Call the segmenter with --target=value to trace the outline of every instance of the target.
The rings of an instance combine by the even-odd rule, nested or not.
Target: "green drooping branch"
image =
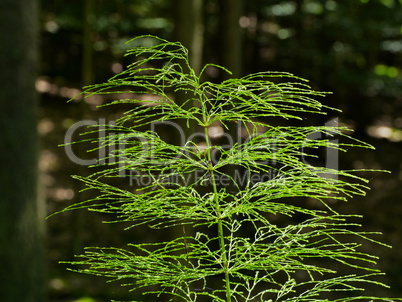
[[[151,229],[169,229],[185,225],[192,228],[192,232],[165,242],[128,243],[127,249],[113,248],[89,248],[74,264],[85,265],[79,272],[104,276],[117,281],[125,280],[126,285],[146,295],[163,295],[170,301],[287,301],[345,301],[391,300],[383,298],[364,296],[364,288],[373,285],[384,286],[374,278],[381,273],[372,267],[377,258],[360,250],[360,242],[382,244],[372,238],[373,234],[356,231],[360,225],[352,222],[355,216],[341,214],[332,209],[329,200],[345,200],[355,195],[364,195],[367,188],[366,181],[350,171],[335,170],[331,167],[310,165],[305,159],[324,148],[341,152],[353,147],[372,148],[368,145],[349,137],[346,128],[330,126],[295,126],[291,123],[310,114],[325,114],[327,108],[315,99],[326,94],[313,91],[304,80],[287,73],[263,72],[238,79],[230,79],[221,83],[201,82],[200,78],[207,68],[221,68],[215,65],[206,65],[199,75],[189,66],[187,50],[180,44],[146,36],[154,42],[153,46],[141,46],[141,37],[132,40],[137,46],[127,53],[135,60],[126,70],[104,83],[85,87],[84,96],[114,94],[117,100],[103,105],[129,108],[115,123],[107,136],[92,140],[96,145],[114,151],[96,165],[96,171],[89,177],[76,176],[88,189],[99,192],[94,198],[66,209],[86,208],[111,215],[113,222],[129,223],[131,229],[143,224]],[[185,121],[198,132],[185,138],[183,145],[171,144],[153,130],[154,123],[171,127],[178,120]],[[223,129],[240,127],[239,139],[224,136]],[[178,92],[189,97],[184,102],[176,103],[174,97]],[[315,208],[302,200],[317,200]],[[230,165],[234,173],[226,174],[224,169]],[[348,268],[352,273],[344,274],[340,267]],[[231,142],[223,145],[222,137]],[[317,134],[324,139],[313,139]]]

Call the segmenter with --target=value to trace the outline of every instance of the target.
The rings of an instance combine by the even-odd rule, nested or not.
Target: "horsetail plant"
[[[372,244],[383,244],[373,239],[372,233],[358,231],[356,216],[338,213],[332,206],[336,200],[341,201],[356,195],[364,195],[367,188],[365,180],[352,171],[341,171],[330,165],[312,165],[307,161],[323,150],[340,152],[352,147],[373,148],[367,144],[350,137],[347,128],[331,124],[323,126],[300,126],[297,121],[332,110],[315,99],[326,94],[311,89],[305,80],[288,73],[262,72],[217,83],[202,80],[210,69],[228,70],[209,63],[197,75],[189,64],[187,50],[180,44],[149,36],[141,36],[130,41],[137,45],[126,54],[134,59],[127,69],[104,83],[85,87],[83,96],[101,95],[116,98],[102,106],[120,106],[126,112],[112,124],[98,126],[107,128],[104,137],[91,139],[98,147],[112,151],[94,165],[96,171],[88,177],[74,176],[92,190],[100,192],[97,196],[81,203],[69,206],[66,210],[85,208],[110,215],[112,222],[123,222],[131,228],[165,229],[176,237],[170,240],[128,243],[127,248],[100,247],[87,249],[74,263],[81,273],[99,275],[120,282],[152,301],[213,301],[228,302],[263,301],[269,302],[336,301],[400,301],[366,295],[364,290],[369,286],[385,286],[376,277],[382,274],[374,266],[376,257],[361,250],[362,240]],[[173,142],[156,131],[157,126],[163,130],[175,131],[180,140]],[[154,42],[149,46],[141,46],[144,40]]]

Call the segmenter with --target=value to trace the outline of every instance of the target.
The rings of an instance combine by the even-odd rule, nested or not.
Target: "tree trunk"
[[[203,37],[204,32],[203,17],[203,0],[174,0],[175,7],[175,39],[181,43],[189,50],[189,62],[193,70],[194,68],[195,73],[199,73],[202,67],[203,45],[204,38]],[[194,122],[187,125],[187,121],[185,119],[176,121],[183,132],[185,139],[187,139],[196,131]],[[194,95],[190,95],[183,91],[176,92],[175,100],[177,104],[181,106],[190,97],[194,97]],[[179,145],[184,144],[183,140],[178,137],[174,137],[175,144]],[[188,109],[198,105],[191,102],[189,102],[184,106]]]
[[[82,50],[83,54],[82,55],[82,86],[85,86],[93,84],[94,77],[93,70],[93,31],[92,26],[93,28],[94,10],[94,0],[84,0],[83,23],[83,29]],[[83,104],[86,102],[82,102]]]
[[[237,78],[242,76],[243,68],[243,36],[239,22],[240,18],[243,14],[244,6],[244,0],[221,0],[221,16],[222,14],[221,23],[221,47],[222,65],[231,71],[233,77]]]
[[[1,0],[0,5],[0,130],[1,135],[0,148],[0,183],[2,188],[0,198],[0,257],[1,261],[0,278],[0,302],[40,302],[45,300],[43,248],[43,232],[41,219],[38,214],[37,179],[38,140],[37,135],[37,97],[35,89],[35,82],[37,73],[38,51],[38,3],[34,0]]]
[[[189,51],[189,60],[192,67],[197,74],[199,72],[202,66],[204,25],[203,22],[203,0],[174,0],[175,8],[175,39],[183,44]]]
[[[240,78],[243,74],[243,64],[244,60],[243,55],[243,35],[239,21],[244,12],[244,0],[220,0],[221,20],[220,32],[221,40],[221,45],[220,49],[221,63],[227,69],[232,72],[232,75],[226,73],[222,73],[222,80],[225,80],[229,78]],[[241,138],[241,132],[239,127],[241,124],[232,123],[225,132],[231,137],[234,142],[240,142]],[[221,170],[233,179],[235,179],[236,170],[240,167],[232,165],[228,165]],[[236,186],[232,183],[226,187],[226,190],[233,193],[237,191]]]

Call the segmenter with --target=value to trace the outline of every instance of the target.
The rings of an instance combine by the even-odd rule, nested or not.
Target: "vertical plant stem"
[[[221,211],[219,201],[218,195],[216,178],[215,178],[212,160],[211,149],[210,150],[211,145],[209,141],[208,130],[206,126],[204,126],[204,132],[207,150],[208,166],[211,177],[211,182],[213,189],[215,206],[215,210],[217,214],[218,220],[218,234],[220,249],[221,257],[223,264],[224,275],[226,294],[226,301],[231,302],[230,288],[229,269],[229,265],[228,261],[227,252],[225,246],[224,232],[223,227]]]

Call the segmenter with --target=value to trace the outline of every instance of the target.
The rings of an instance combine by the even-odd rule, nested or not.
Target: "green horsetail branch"
[[[356,195],[366,195],[367,181],[356,174],[357,170],[338,170],[338,154],[352,148],[373,148],[367,144],[351,137],[349,129],[339,126],[334,118],[321,126],[307,125],[306,119],[335,111],[316,100],[327,93],[313,91],[305,80],[285,72],[260,72],[237,79],[231,78],[219,83],[205,80],[210,69],[228,72],[225,68],[209,63],[198,74],[190,67],[187,49],[180,44],[151,36],[141,36],[129,42],[136,46],[126,53],[133,61],[125,70],[103,83],[85,87],[82,97],[98,96],[110,101],[100,107],[110,106],[124,112],[114,121],[83,121],[66,135],[66,152],[77,164],[90,165],[94,172],[89,177],[73,176],[85,184],[85,190],[97,193],[83,202],[69,206],[66,210],[86,208],[110,216],[109,223],[122,223],[131,231],[141,226],[156,232],[165,232],[171,240],[127,243],[126,248],[100,247],[87,248],[74,264],[80,273],[102,276],[128,287],[132,292],[132,298],[147,301],[291,302],[336,301],[402,301],[397,299],[370,296],[366,290],[375,286],[386,287],[378,278],[382,273],[375,266],[377,258],[361,249],[361,244],[384,245],[375,239],[376,233],[361,232],[355,216],[337,212],[332,206],[335,201],[343,201]],[[71,148],[72,133],[82,126],[89,126],[86,141],[94,146],[90,151],[99,157],[88,161],[81,161]]]

